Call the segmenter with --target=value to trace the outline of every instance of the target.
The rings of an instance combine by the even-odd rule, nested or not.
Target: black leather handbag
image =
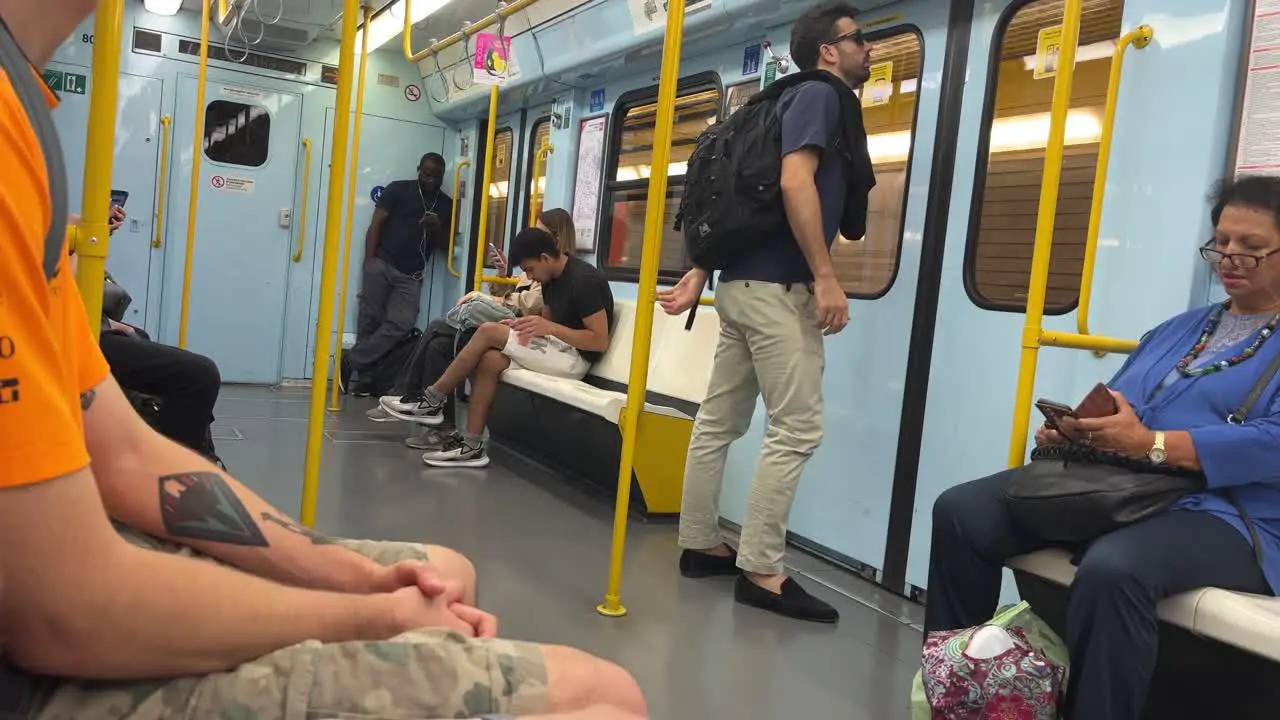
[[[1015,523],[1029,534],[1053,543],[1072,544],[1088,542],[1120,528],[1164,512],[1185,495],[1203,491],[1206,486],[1204,474],[1151,463],[1073,443],[1038,447],[1031,453],[1031,461],[1011,474],[1005,488],[1006,505]],[[1280,367],[1280,354],[1276,355],[1236,411],[1227,417],[1227,423],[1243,424]],[[1255,538],[1256,533],[1247,513],[1227,494]]]

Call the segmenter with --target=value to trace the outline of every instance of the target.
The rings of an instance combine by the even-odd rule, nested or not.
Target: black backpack
[[[733,259],[748,253],[789,228],[780,189],[781,163],[781,130],[776,104],[784,91],[807,81],[841,82],[827,71],[813,70],[782,78],[749,99],[747,103],[726,119],[709,127],[701,133],[688,160],[682,196],[673,228],[683,232],[687,252],[694,265],[708,271],[723,269]]]

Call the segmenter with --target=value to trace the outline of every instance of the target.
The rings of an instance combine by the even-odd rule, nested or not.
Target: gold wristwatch
[[[1167,458],[1167,454],[1165,446],[1165,439],[1166,435],[1164,431],[1156,431],[1153,445],[1147,453],[1147,458],[1154,464],[1159,465],[1164,463]]]

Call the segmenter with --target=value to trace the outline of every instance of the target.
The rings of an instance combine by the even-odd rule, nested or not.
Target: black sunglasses
[[[859,45],[867,44],[861,27],[837,36],[823,45],[835,45],[846,40],[852,40]]]

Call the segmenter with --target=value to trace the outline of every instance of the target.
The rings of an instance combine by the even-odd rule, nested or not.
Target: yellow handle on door
[[[159,249],[163,244],[163,226],[166,197],[166,190],[168,178],[168,170],[170,130],[172,122],[172,117],[166,115],[160,119],[162,135],[159,175],[157,184],[158,188],[157,208],[152,248]]]
[[[305,137],[302,142],[304,150],[304,170],[302,179],[301,208],[298,225],[297,247],[292,259],[293,263],[298,263],[302,260],[304,249],[308,203],[310,169],[311,161],[311,141]]]

